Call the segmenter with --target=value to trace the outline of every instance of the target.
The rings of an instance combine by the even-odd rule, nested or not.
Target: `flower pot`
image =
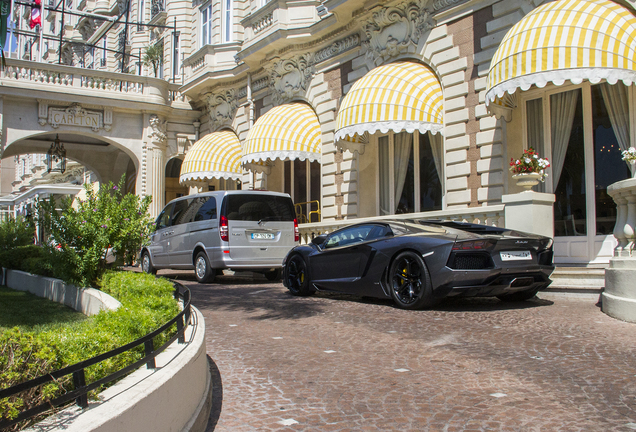
[[[512,178],[517,181],[517,185],[522,187],[526,190],[531,190],[532,187],[536,185],[540,182],[542,178],[542,174],[538,173],[520,173],[512,175]]]

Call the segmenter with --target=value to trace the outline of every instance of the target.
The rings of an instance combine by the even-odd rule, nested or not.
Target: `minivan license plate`
[[[272,233],[252,233],[251,236],[252,239],[262,239],[269,240],[274,239],[274,234]]]
[[[500,256],[502,261],[523,260],[531,260],[532,256],[530,251],[511,251],[503,252],[504,251],[500,252]]]

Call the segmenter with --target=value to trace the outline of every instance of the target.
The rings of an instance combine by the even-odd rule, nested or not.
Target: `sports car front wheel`
[[[418,309],[431,307],[439,301],[433,298],[430,277],[426,266],[421,256],[413,251],[406,251],[399,254],[395,259],[390,267],[389,274],[389,281],[392,297],[397,306],[404,309]]]
[[[308,275],[306,262],[300,255],[296,254],[289,259],[285,268],[285,273],[284,275],[287,287],[291,294],[297,296],[305,296],[313,294],[316,291],[311,287]]]

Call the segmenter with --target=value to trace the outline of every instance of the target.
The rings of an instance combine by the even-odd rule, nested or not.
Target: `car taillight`
[[[228,220],[226,216],[222,215],[220,218],[219,227],[219,232],[221,240],[225,241],[229,241],[229,239]]]
[[[490,240],[476,240],[474,241],[467,241],[455,242],[452,248],[453,251],[470,250],[484,250],[489,249],[493,247],[495,243]]]
[[[300,239],[299,230],[297,219],[294,219],[294,240],[295,242],[299,242]]]

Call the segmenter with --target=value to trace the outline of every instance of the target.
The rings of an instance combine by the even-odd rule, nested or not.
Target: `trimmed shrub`
[[[105,274],[100,281],[101,289],[120,301],[123,305],[116,311],[103,311],[92,317],[69,326],[68,331],[60,331],[59,327],[37,333],[15,327],[0,334],[0,387],[6,388],[114,349],[139,338],[157,329],[179,313],[179,306],[173,297],[174,287],[169,281],[141,273],[121,272],[111,272]],[[0,399],[0,418],[15,418],[19,412],[56,397],[73,388],[71,377],[62,379],[10,398]],[[126,352],[86,369],[86,381],[90,383],[117,371],[143,357],[143,345],[137,349]],[[176,331],[176,326],[154,339],[155,348],[163,345]]]

